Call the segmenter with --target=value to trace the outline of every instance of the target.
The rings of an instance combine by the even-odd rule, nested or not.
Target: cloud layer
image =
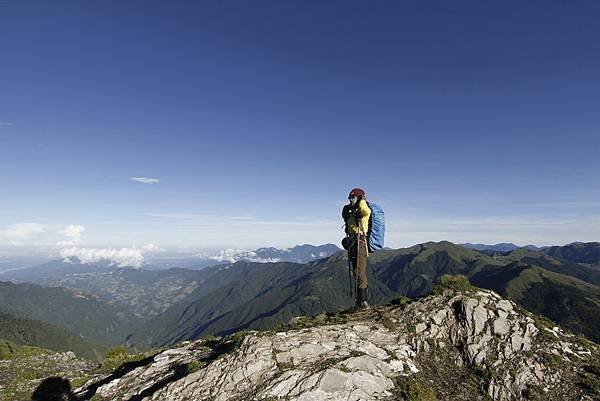
[[[12,245],[20,245],[22,240],[25,240],[35,236],[41,233],[45,230],[45,225],[37,223],[18,223],[6,227],[6,228],[0,231],[0,236],[8,239]]]

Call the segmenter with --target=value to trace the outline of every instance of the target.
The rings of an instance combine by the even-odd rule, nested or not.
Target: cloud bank
[[[209,256],[208,259],[214,260],[220,262],[228,262],[232,263],[243,260],[254,262],[265,263],[272,263],[281,261],[279,258],[261,258],[257,256],[256,252],[252,251],[229,249],[221,250],[219,254],[213,256]]]
[[[141,249],[133,248],[123,248],[119,249],[107,248],[103,249],[91,248],[69,247],[61,250],[60,254],[66,263],[71,263],[70,258],[75,257],[79,259],[80,263],[85,264],[91,264],[106,261],[110,262],[110,266],[115,265],[119,267],[130,267],[139,268],[143,265],[144,259],[143,251]]]
[[[65,263],[71,263],[71,258],[77,258],[81,264],[90,264],[102,262],[109,262],[109,266],[128,267],[140,268],[144,262],[144,253],[149,252],[159,252],[163,250],[155,244],[148,244],[140,247],[108,248],[87,248],[76,246],[82,242],[83,233],[87,230],[84,226],[78,225],[69,225],[59,232],[67,236],[68,240],[59,242],[58,245],[64,247],[60,252],[61,257]]]

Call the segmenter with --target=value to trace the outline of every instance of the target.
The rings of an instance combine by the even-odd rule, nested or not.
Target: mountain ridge
[[[66,329],[89,340],[105,344],[112,344],[120,342],[127,334],[131,330],[138,325],[140,319],[127,310],[117,308],[80,291],[74,291],[56,287],[43,287],[28,283],[16,284],[9,282],[0,282],[0,310],[12,314],[31,319],[43,321]]]
[[[214,268],[214,274],[209,277],[186,298],[145,324],[126,339],[128,344],[143,348],[167,344],[186,339],[195,339],[208,334],[224,334],[242,329],[264,329],[282,322],[294,314],[313,315],[348,308],[354,303],[349,294],[347,259],[343,251],[329,257],[303,265],[237,263]],[[426,295],[433,289],[436,280],[444,274],[463,274],[473,279],[475,284],[489,286],[487,277],[500,277],[506,285],[496,289],[509,296],[517,296],[507,290],[509,281],[512,287],[520,285],[527,287],[536,284],[531,275],[521,275],[523,270],[543,269],[546,286],[552,294],[564,294],[567,299],[580,305],[588,303],[600,312],[596,305],[600,297],[600,288],[592,282],[581,283],[577,277],[595,277],[591,268],[566,262],[535,251],[519,250],[503,256],[491,256],[481,252],[464,248],[446,241],[430,242],[396,250],[381,250],[370,255],[368,269],[370,298],[373,303],[381,303],[402,295],[413,297]],[[547,299],[550,310],[526,291],[523,297],[515,299],[564,323],[569,327],[596,339],[599,331],[598,323],[573,310],[554,295]],[[521,263],[522,270],[503,269],[515,263]],[[584,276],[576,271],[567,271],[570,265],[590,274]],[[573,313],[576,318],[569,321],[568,313]]]

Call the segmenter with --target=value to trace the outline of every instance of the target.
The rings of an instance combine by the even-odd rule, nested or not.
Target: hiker
[[[353,276],[357,279],[356,292],[356,309],[367,309],[369,306],[367,302],[367,274],[366,267],[368,251],[367,238],[369,230],[369,219],[371,215],[371,210],[367,202],[364,190],[359,188],[354,188],[350,192],[348,197],[349,203],[342,208],[342,216],[345,222],[345,230],[346,236],[342,241],[342,245],[348,252],[349,261]]]

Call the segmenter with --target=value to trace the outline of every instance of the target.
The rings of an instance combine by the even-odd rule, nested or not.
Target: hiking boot
[[[357,296],[356,303],[353,309],[354,311],[363,310],[369,309],[369,306],[367,302],[367,289],[365,288],[358,288],[357,292]]]

